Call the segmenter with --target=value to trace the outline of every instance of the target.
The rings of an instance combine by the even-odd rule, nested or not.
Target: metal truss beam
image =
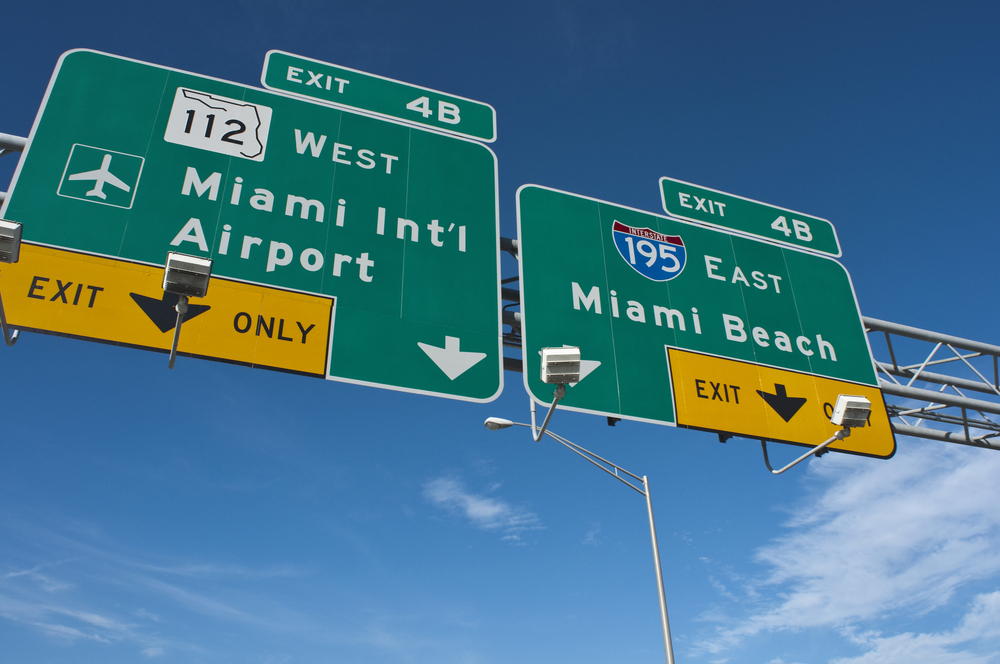
[[[3,133],[0,133],[0,157],[15,152],[22,152],[27,143],[27,139],[25,138]],[[6,198],[6,191],[0,191],[0,203],[3,203]]]
[[[873,359],[894,431],[899,434],[990,449],[1000,449],[1000,396],[999,346],[872,318],[864,317],[864,322],[873,351]],[[989,400],[966,396],[968,390],[993,397]],[[880,360],[876,348],[883,349],[889,359]],[[934,367],[937,371],[927,371],[928,367]]]

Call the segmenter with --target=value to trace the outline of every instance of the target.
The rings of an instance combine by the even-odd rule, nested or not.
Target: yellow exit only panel
[[[170,350],[176,318],[176,297],[162,290],[163,268],[137,264],[22,243],[19,262],[0,268],[0,287],[9,324],[16,329],[28,329],[152,349]],[[335,299],[212,277],[206,298],[191,298],[180,338],[178,353],[324,377],[335,312]]]
[[[888,459],[895,451],[895,441],[881,392],[877,387],[820,377],[667,347],[667,357],[671,378],[678,425],[730,433],[741,436],[811,446],[819,445],[841,428],[832,424],[830,420],[838,394],[866,396],[873,407],[866,427],[852,428],[850,437],[830,445],[831,449]]]

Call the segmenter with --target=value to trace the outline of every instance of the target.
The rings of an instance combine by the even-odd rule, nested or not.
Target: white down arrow
[[[454,380],[486,357],[487,353],[460,351],[460,339],[456,337],[446,336],[444,349],[429,344],[418,342],[420,348],[447,376],[450,380]]]

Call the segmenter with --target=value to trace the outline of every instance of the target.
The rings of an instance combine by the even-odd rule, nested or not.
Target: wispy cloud
[[[31,624],[39,628],[48,635],[71,640],[91,640],[103,643],[111,643],[110,639],[104,637],[98,633],[90,632],[85,632],[81,630],[61,624],[56,624],[41,622],[36,622]]]
[[[953,652],[955,646],[993,634],[986,627],[974,628],[986,614],[1000,621],[989,596],[982,596],[956,631],[932,635],[855,636],[867,621],[900,612],[922,614],[949,604],[961,586],[1000,575],[1000,512],[994,507],[1000,503],[1000,454],[955,446],[925,445],[902,441],[901,449],[891,461],[877,462],[847,457],[829,457],[810,466],[808,480],[821,486],[810,499],[793,510],[786,533],[758,551],[756,558],[768,571],[748,585],[745,618],[723,626],[695,647],[701,652],[720,653],[757,633],[824,627],[838,630],[869,651],[864,657],[843,662],[867,664],[907,661],[901,654],[920,647],[928,657],[909,657],[908,661],[934,662],[938,651],[952,658],[947,661],[979,662],[978,655]]]
[[[32,627],[51,639],[69,643],[88,641],[132,647],[148,657],[158,657],[169,652],[199,650],[197,645],[164,634],[163,611],[175,616],[192,613],[226,622],[279,630],[291,625],[302,627],[302,617],[269,601],[267,595],[256,596],[241,589],[246,579],[259,580],[300,576],[306,573],[286,564],[259,568],[231,564],[177,561],[124,547],[94,529],[79,529],[75,523],[62,521],[52,530],[37,523],[8,518],[0,521],[6,553],[23,541],[32,545],[19,550],[19,556],[30,560],[35,555],[26,553],[39,544],[59,559],[47,562],[34,562],[0,571],[0,620]],[[104,601],[108,595],[115,595],[117,602]],[[155,613],[142,606],[159,606]]]
[[[869,633],[853,636],[851,640],[869,650],[859,657],[834,660],[831,664],[908,664],[914,662],[925,664],[987,664],[994,661],[996,657],[955,649],[977,641],[1000,636],[1000,592],[978,595],[956,629],[937,633],[923,634],[906,633],[885,637],[878,633]]]
[[[70,585],[63,582],[57,581],[50,576],[41,572],[43,569],[61,564],[61,563],[45,563],[37,565],[29,569],[12,571],[0,576],[0,581],[7,580],[12,580],[23,578],[34,582],[43,590],[49,592],[56,592],[70,587]]]
[[[256,617],[221,600],[185,589],[165,582],[150,578],[141,579],[137,578],[136,581],[143,583],[158,594],[168,598],[180,606],[203,615],[246,623],[266,625],[268,620]]]
[[[80,528],[64,519],[49,526],[35,521],[6,518],[0,509],[0,566],[6,557],[19,559],[21,565],[0,569],[0,621],[15,629],[30,630],[63,647],[78,648],[99,642],[131,659],[152,660],[209,653],[220,646],[212,634],[268,633],[329,649],[332,645],[352,652],[389,653],[394,661],[417,661],[413,653],[432,653],[436,661],[478,662],[475,652],[461,639],[427,637],[428,626],[475,624],[476,618],[446,605],[415,613],[400,612],[395,604],[384,610],[366,596],[344,601],[367,608],[346,616],[338,601],[331,601],[326,593],[318,605],[312,593],[293,598],[288,590],[306,576],[324,581],[321,572],[281,563],[256,567],[235,561],[176,559],[158,552],[144,551],[116,540],[95,529]],[[528,527],[533,516],[508,507],[505,515],[494,514],[495,528],[509,537]],[[290,661],[290,654],[261,652],[253,661],[277,664]],[[44,543],[44,553],[33,553],[35,543]],[[39,555],[56,558],[41,563]]]
[[[600,545],[598,537],[601,531],[600,523],[594,523],[583,538],[582,542],[583,544],[596,547]]]
[[[132,566],[143,570],[171,575],[194,578],[205,578],[238,577],[256,579],[263,579],[281,577],[295,577],[304,575],[308,572],[289,565],[266,568],[253,568],[235,565],[224,565],[205,563],[189,563],[170,566],[146,564],[135,562]]]
[[[503,540],[518,542],[523,531],[542,529],[542,524],[536,514],[516,507],[504,501],[468,491],[462,482],[453,478],[443,477],[427,482],[423,488],[423,495],[431,503],[452,513],[463,516],[474,526],[483,530],[503,532]],[[499,485],[494,484],[490,490],[498,489]]]
[[[134,625],[90,610],[81,610],[73,606],[73,601],[63,597],[47,594],[43,597],[33,596],[32,592],[21,592],[22,597],[15,597],[6,593],[0,587],[0,617],[13,622],[31,625],[51,637],[67,641],[94,641],[102,643],[131,642],[146,645],[161,640],[145,634]]]

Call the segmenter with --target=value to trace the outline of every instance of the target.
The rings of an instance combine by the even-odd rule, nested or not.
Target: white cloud
[[[981,656],[965,651],[956,652],[949,650],[932,635],[906,633],[887,638],[873,638],[867,644],[873,649],[859,657],[833,660],[830,664],[911,664],[916,661],[922,664],[989,664],[994,658],[987,656]]]
[[[1000,635],[1000,592],[978,595],[958,627],[952,631],[928,634],[905,633],[888,637],[870,633],[852,637],[853,641],[869,650],[859,657],[835,659],[831,664],[909,664],[913,662],[924,664],[986,664],[995,661],[995,657],[956,649],[964,645]]]
[[[80,610],[68,604],[64,598],[52,597],[48,594],[38,595],[17,587],[9,588],[10,595],[6,592],[7,588],[0,587],[0,618],[15,622],[34,626],[50,636],[69,641],[86,640],[108,643],[130,640],[144,640],[142,636],[135,631],[134,626],[90,610]],[[22,595],[19,599],[15,594]]]
[[[253,624],[267,624],[268,620],[248,613],[218,599],[182,588],[162,581],[150,578],[135,577],[135,581],[143,584],[157,593],[170,599],[178,605],[200,614],[212,617]]]
[[[160,616],[145,609],[140,608],[134,612],[138,617],[146,619],[155,622],[160,622],[163,620]]]
[[[56,581],[49,576],[41,573],[40,570],[56,565],[63,564],[61,563],[43,564],[37,565],[30,569],[14,571],[0,576],[0,581],[17,579],[23,577],[35,582],[43,590],[47,592],[55,592],[67,589],[71,585]]]
[[[518,541],[523,531],[541,529],[541,523],[537,515],[517,508],[501,500],[469,492],[459,480],[442,477],[424,484],[423,496],[434,505],[464,516],[477,528],[490,531],[501,531],[504,535],[502,539],[509,541]]]
[[[129,608],[130,603],[141,606],[157,605],[161,611],[183,610],[179,617],[189,612],[221,620],[281,630],[293,625],[306,630],[304,618],[285,607],[274,605],[267,597],[244,592],[239,587],[245,579],[280,579],[304,574],[290,565],[257,568],[228,564],[164,561],[160,556],[143,553],[123,554],[120,546],[98,533],[87,531],[82,539],[70,536],[81,531],[62,522],[57,530],[50,530],[40,525],[0,520],[0,539],[44,544],[48,553],[59,557],[53,562],[36,562],[0,572],[0,621],[29,626],[52,639],[69,643],[89,641],[133,645],[148,657],[157,657],[169,650],[192,650],[199,646],[163,634],[165,619],[145,608]],[[117,597],[112,603],[104,600],[110,595]]]
[[[985,638],[1000,637],[1000,591],[978,595],[971,610],[967,613],[958,629],[954,632],[954,636],[958,642],[967,641],[974,638]]]
[[[1000,558],[994,554],[1000,546],[1000,488],[1000,453],[940,444],[920,444],[902,438],[896,457],[883,462],[831,454],[810,465],[806,482],[820,486],[804,503],[793,508],[787,533],[757,551],[756,561],[766,566],[767,574],[749,584],[747,617],[720,628],[696,647],[703,652],[720,653],[756,633],[824,627],[851,634],[867,620],[884,619],[896,612],[925,613],[947,605],[961,586],[1000,575]],[[981,595],[956,631],[934,635],[875,636],[857,644],[870,649],[863,659],[842,661],[857,664],[909,661],[936,662],[937,652],[951,661],[980,662],[977,655],[956,653],[948,648],[993,635],[1000,620],[992,595]],[[893,653],[926,651],[926,657]]]
[[[80,630],[65,625],[40,622],[30,624],[32,624],[51,636],[73,640],[82,639],[95,641],[107,644],[112,641],[95,633],[86,633]]]
[[[173,575],[196,578],[242,577],[258,579],[263,579],[281,577],[292,577],[304,575],[306,572],[287,565],[267,568],[253,568],[235,565],[203,564],[180,564],[171,566],[147,564],[135,562],[133,566],[139,569]]]
[[[710,576],[708,580],[711,586],[722,596],[732,600],[737,601],[738,599],[722,582],[715,578]]]

